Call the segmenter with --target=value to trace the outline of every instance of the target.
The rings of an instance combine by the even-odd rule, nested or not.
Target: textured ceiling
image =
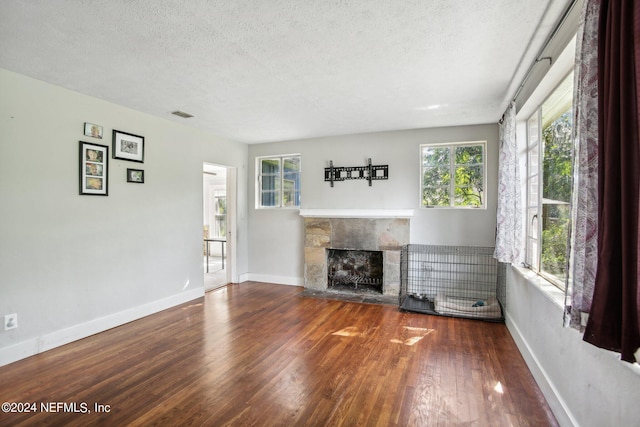
[[[568,1],[562,0],[190,0],[0,0],[0,67],[237,141],[252,143],[367,132],[497,122],[546,38]],[[169,114],[177,109],[196,116],[185,120]]]

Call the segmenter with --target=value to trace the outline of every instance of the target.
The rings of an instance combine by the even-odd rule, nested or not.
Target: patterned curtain
[[[511,102],[504,114],[503,119],[499,125],[499,145],[498,196],[496,241],[494,256],[498,261],[515,264],[521,261],[521,230],[520,221],[522,214],[520,206],[521,202],[520,189],[519,164],[516,140],[516,120],[515,103]]]
[[[584,4],[577,39],[574,77],[573,118],[574,163],[573,167],[574,177],[572,197],[571,231],[568,276],[566,282],[565,315],[565,326],[569,326],[584,332],[587,316],[591,309],[597,266],[598,236],[598,54],[598,31],[601,0],[586,0]]]

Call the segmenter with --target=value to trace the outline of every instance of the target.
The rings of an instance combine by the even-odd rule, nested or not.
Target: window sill
[[[547,280],[530,269],[524,267],[514,266],[512,265],[513,270],[515,271],[529,283],[537,288],[551,301],[560,308],[564,309],[565,299],[565,295],[564,291],[560,289]]]
[[[451,210],[472,211],[478,211],[476,210],[486,211],[487,207],[486,206],[474,207],[468,207],[460,206],[462,207],[442,206],[421,206],[421,209],[428,210]]]
[[[270,211],[277,210],[294,210],[299,211],[300,209],[300,207],[295,206],[289,206],[285,207],[255,207],[255,210],[261,211],[260,210],[265,211],[272,210]]]

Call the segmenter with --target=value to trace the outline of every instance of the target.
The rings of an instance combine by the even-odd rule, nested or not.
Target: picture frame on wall
[[[127,168],[127,182],[134,183],[144,183],[144,170],[138,169],[133,169]]]
[[[113,158],[117,159],[144,163],[144,148],[145,140],[144,136],[136,135],[116,130],[113,130]]]
[[[108,196],[108,176],[109,146],[80,141],[79,144],[80,151],[79,162],[80,195],[97,195]]]
[[[84,125],[84,135],[87,136],[95,138],[102,139],[103,137],[103,127],[99,125],[91,123],[85,122]]]

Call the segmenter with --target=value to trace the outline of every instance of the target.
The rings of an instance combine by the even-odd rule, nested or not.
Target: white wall
[[[597,348],[583,341],[582,335],[573,329],[563,327],[563,317],[562,298],[552,298],[552,293],[539,286],[542,280],[536,281],[534,274],[523,274],[521,270],[509,268],[507,275],[507,325],[519,348],[561,425],[567,426],[572,425],[586,427],[638,425],[640,418],[640,369],[620,360],[617,355]]]
[[[18,313],[19,328],[8,331],[0,330],[0,365],[203,295],[202,228],[202,162],[223,164],[238,167],[238,272],[247,272],[246,194],[247,182],[246,172],[247,146],[195,131],[175,122],[160,119],[0,69],[0,229],[0,315]],[[111,145],[112,128],[145,136],[145,160],[143,164],[109,159],[109,192],[107,196],[79,196],[79,140]],[[145,184],[126,184],[125,173],[127,167],[145,169]],[[104,140],[83,136],[84,121],[104,126]]]
[[[411,220],[411,243],[484,246],[494,246],[495,240],[498,124],[439,128],[351,135],[253,145],[249,146],[249,183],[255,183],[255,157],[298,153],[302,156],[301,191],[302,208],[415,209],[415,215]],[[487,209],[462,210],[458,209],[424,209],[420,207],[420,144],[432,142],[454,142],[487,140]],[[249,184],[249,232],[252,240],[249,250],[250,273],[249,278],[290,284],[303,284],[303,226],[297,210],[275,210],[255,209],[255,184]],[[389,180],[374,181],[370,188],[365,180],[335,182],[333,189],[324,179],[324,170],[332,159],[335,166],[364,166],[370,157],[374,165],[389,165]]]

